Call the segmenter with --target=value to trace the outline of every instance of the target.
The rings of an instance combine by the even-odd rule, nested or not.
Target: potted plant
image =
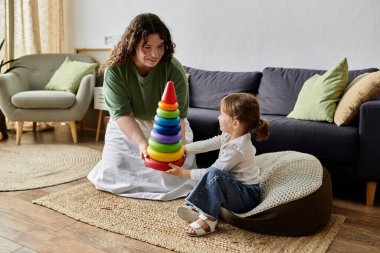
[[[0,141],[8,138],[6,122],[5,117],[5,116],[0,109]],[[20,66],[12,66],[8,68],[7,69],[7,65],[17,61],[17,59],[11,59],[7,61],[6,61],[3,59],[1,59],[0,64],[0,75],[3,74],[4,74]],[[0,53],[5,43],[5,39],[3,39],[0,45]],[[6,70],[3,72],[4,68]]]
[[[19,59],[11,59],[7,61],[6,62],[3,58],[0,63],[0,74],[3,74],[3,68],[5,68],[7,64],[13,63],[14,62],[18,60]],[[19,66],[12,66],[14,67],[7,68],[4,72],[4,74],[16,68],[21,67]],[[5,42],[5,39],[3,39],[0,45],[0,53],[2,49]]]

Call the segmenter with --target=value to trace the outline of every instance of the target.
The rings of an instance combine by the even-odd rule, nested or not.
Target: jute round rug
[[[24,144],[19,146],[5,147],[0,147],[0,191],[10,191],[32,189],[45,187],[64,183],[76,180],[87,176],[88,172],[94,167],[101,158],[101,152],[93,149],[73,145],[57,144]]]

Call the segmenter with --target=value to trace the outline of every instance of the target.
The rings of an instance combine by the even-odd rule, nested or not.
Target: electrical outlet
[[[116,43],[118,43],[121,38],[121,35],[106,35],[104,38],[104,42],[105,46],[110,46],[112,47],[116,45]]]

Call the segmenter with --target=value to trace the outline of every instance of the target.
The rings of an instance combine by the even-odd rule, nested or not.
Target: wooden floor
[[[34,252],[78,252],[82,253],[89,252],[172,252],[161,248],[135,240],[82,223],[52,210],[30,203],[35,199],[50,193],[58,191],[69,185],[77,185],[87,180],[83,179],[71,183],[39,189],[23,191],[7,192],[0,192],[0,253],[9,252],[27,253]],[[378,195],[374,207],[365,207],[364,198],[355,201],[347,199],[334,199],[333,213],[345,215],[346,220],[327,251],[332,253],[339,252],[345,253],[354,252],[380,252],[380,203]],[[71,138],[68,126],[57,125],[54,131],[31,133],[23,133],[22,144],[27,143],[71,143]],[[83,131],[78,133],[79,145],[101,150],[104,142],[95,143],[95,131]],[[0,145],[15,146],[15,135],[11,134],[9,140],[0,142]],[[0,163],[2,154],[0,152]]]

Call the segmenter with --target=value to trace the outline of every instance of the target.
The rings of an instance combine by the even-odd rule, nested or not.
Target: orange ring
[[[156,151],[152,148],[149,146],[148,145],[147,151],[148,155],[155,160],[162,162],[171,162],[179,160],[184,154],[184,150],[182,146],[177,152],[164,153]]]
[[[177,101],[175,104],[168,104],[164,102],[161,99],[158,104],[159,108],[163,109],[161,110],[173,111],[177,110],[179,105],[178,105]]]

